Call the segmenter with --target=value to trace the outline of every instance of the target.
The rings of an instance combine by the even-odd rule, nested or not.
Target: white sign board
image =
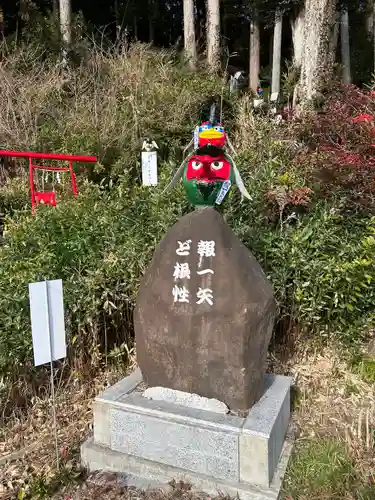
[[[157,151],[143,151],[141,155],[142,157],[142,184],[146,186],[150,186],[157,185]]]
[[[47,281],[34,283],[29,283],[29,294],[34,360],[35,367],[37,366],[66,357],[66,343],[63,298],[62,280]]]
[[[278,92],[274,92],[271,94],[270,101],[272,102],[276,102],[278,100],[279,94]]]

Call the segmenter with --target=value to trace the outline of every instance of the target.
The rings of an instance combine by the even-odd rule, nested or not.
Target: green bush
[[[25,210],[29,209],[30,201],[29,187],[28,183],[26,179],[22,179],[18,177],[14,179],[10,179],[2,186],[0,186],[0,214],[12,214],[18,210]]]
[[[98,186],[87,185],[78,198],[68,201],[52,210],[48,207],[41,207],[35,217],[21,213],[7,220],[7,234],[4,245],[0,249],[1,272],[0,277],[0,372],[11,376],[16,374],[31,361],[31,339],[27,283],[45,279],[63,279],[67,327],[69,334],[69,344],[76,347],[74,358],[83,359],[104,342],[104,330],[106,330],[108,342],[119,345],[128,340],[132,332],[131,315],[139,281],[155,246],[162,235],[181,213],[182,203],[173,203],[173,198],[159,200],[145,188],[132,188],[124,180],[109,193],[100,191]]]
[[[0,322],[0,372],[15,377],[25,365],[29,370],[32,357],[27,283],[44,279],[63,279],[69,345],[75,347],[71,360],[96,359],[97,347],[121,345],[132,341],[132,312],[139,284],[157,243],[177,219],[189,209],[180,186],[168,197],[161,197],[161,191],[173,173],[171,164],[161,164],[160,187],[150,189],[131,185],[125,175],[109,191],[88,183],[84,186],[78,199],[67,201],[54,209],[47,207],[38,209],[36,217],[20,212],[7,220],[7,235],[4,246],[0,250],[1,273]],[[288,316],[299,327],[319,333],[319,338],[335,334],[345,341],[353,343],[360,341],[373,312],[375,300],[372,282],[374,274],[374,227],[370,221],[352,220],[348,221],[331,206],[317,202],[307,213],[284,223],[282,231],[265,217],[266,201],[264,195],[266,189],[280,178],[280,163],[271,160],[253,173],[239,165],[254,201],[240,204],[236,192],[224,212],[226,219],[246,245],[252,250],[263,265],[274,286],[280,309],[280,315]]]
[[[255,253],[273,283],[280,310],[279,320],[286,316],[287,323],[314,334],[319,341],[333,336],[351,345],[359,343],[373,325],[375,300],[374,276],[375,266],[375,220],[369,213],[348,211],[344,194],[339,192],[324,201],[312,193],[308,197],[309,178],[302,167],[293,165],[290,151],[278,141],[273,141],[269,123],[263,129],[261,122],[256,124],[256,149],[250,149],[252,144],[244,143],[238,162],[245,183],[252,197],[252,202],[233,203],[228,210],[228,221],[244,243]]]

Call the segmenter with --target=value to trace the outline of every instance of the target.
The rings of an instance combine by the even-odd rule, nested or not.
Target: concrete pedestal
[[[82,462],[90,471],[101,470],[117,472],[122,475],[126,484],[144,488],[167,485],[173,479],[189,483],[195,488],[213,495],[219,492],[239,496],[241,500],[277,499],[292,447],[287,431],[290,419],[290,391],[291,381],[289,377],[266,375],[264,393],[262,397],[245,418],[186,407],[162,401],[146,399],[137,388],[142,382],[142,373],[138,370],[101,394],[94,401],[94,436],[81,446]]]

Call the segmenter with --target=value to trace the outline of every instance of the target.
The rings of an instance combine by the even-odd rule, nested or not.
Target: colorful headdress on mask
[[[251,198],[244,185],[239,172],[232,157],[227,151],[228,146],[233,151],[231,144],[224,128],[221,124],[212,120],[204,123],[195,129],[194,136],[185,151],[194,144],[193,150],[183,161],[165,192],[173,188],[182,177],[186,194],[191,204],[195,206],[211,206],[220,205],[234,184],[239,188],[242,197]]]
[[[224,148],[226,144],[227,137],[225,132],[224,127],[219,124],[215,125],[209,122],[204,122],[198,128],[197,134],[198,142],[198,147],[211,146],[220,148]]]

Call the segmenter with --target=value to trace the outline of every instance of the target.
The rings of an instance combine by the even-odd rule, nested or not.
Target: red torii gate
[[[34,173],[35,170],[40,170],[56,172],[70,172],[72,190],[75,197],[78,193],[75,174],[73,170],[73,161],[86,162],[91,162],[93,163],[97,161],[97,157],[93,156],[66,155],[62,154],[55,154],[31,152],[24,152],[0,150],[0,157],[20,157],[28,159],[29,167],[29,178],[31,194],[32,210],[32,216],[35,212],[35,206],[40,203],[43,204],[48,204],[52,206],[56,206],[56,197],[54,191],[43,192],[35,190]],[[69,162],[69,167],[57,167],[38,165],[33,164],[33,159],[41,159],[65,161]]]

